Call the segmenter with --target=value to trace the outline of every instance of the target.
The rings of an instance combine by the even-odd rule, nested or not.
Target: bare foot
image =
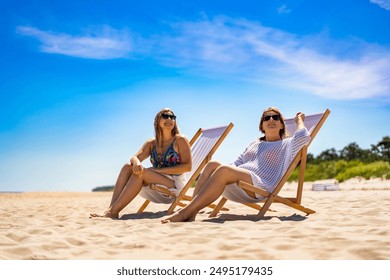
[[[195,214],[187,220],[189,221],[187,222],[194,222],[197,214]]]
[[[183,213],[179,212],[178,212],[163,220],[161,220],[161,223],[166,224],[164,223],[177,222],[191,222],[195,220],[195,215],[192,216],[187,218]]]
[[[100,217],[105,218],[118,219],[119,217],[119,215],[118,214],[114,214],[112,213],[108,210],[103,213],[105,214],[100,214],[92,213],[90,214],[90,218]]]

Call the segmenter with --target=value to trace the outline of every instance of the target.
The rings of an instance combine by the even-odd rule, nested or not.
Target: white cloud
[[[382,8],[390,11],[390,0],[370,0],[370,2],[378,5]]]
[[[91,59],[108,59],[128,57],[130,53],[155,58],[165,65],[195,71],[203,75],[232,75],[236,78],[261,83],[270,83],[292,89],[303,90],[322,97],[337,99],[360,99],[378,97],[390,98],[390,50],[382,47],[360,42],[335,42],[321,36],[301,37],[272,28],[266,27],[256,22],[219,17],[213,20],[172,24],[172,35],[157,36],[131,41],[127,33],[114,30],[108,27],[102,28],[91,35],[75,36],[44,31],[31,27],[18,27],[18,33],[36,38],[42,43],[41,51]]]
[[[280,6],[277,10],[278,13],[281,14],[287,14],[291,13],[291,9],[287,8],[287,5],[283,4],[285,5]]]
[[[159,38],[159,48],[161,59],[172,66],[185,67],[192,70],[196,67],[204,73],[208,72],[233,74],[237,77],[262,82],[271,82],[291,88],[303,90],[326,98],[343,99],[354,99],[390,96],[390,54],[389,50],[360,43],[360,48],[356,42],[351,43],[347,52],[329,54],[329,46],[338,44],[319,38],[303,38],[274,29],[265,27],[258,23],[242,20],[235,20],[224,18],[218,18],[212,21],[205,21],[185,23],[176,26],[179,35],[169,38]]]
[[[43,31],[33,27],[21,26],[17,28],[17,32],[20,34],[33,37],[39,40],[42,44],[40,48],[42,52],[59,54],[76,57],[91,59],[110,59],[126,57],[132,49],[132,45],[127,33],[118,31],[106,26],[104,26],[83,36],[75,36],[66,34]]]

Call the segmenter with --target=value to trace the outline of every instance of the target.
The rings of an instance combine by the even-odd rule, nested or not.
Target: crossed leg
[[[193,193],[193,197],[195,197],[203,187],[207,181],[211,176],[217,168],[223,165],[221,162],[217,161],[211,161],[209,162],[208,162],[202,171],[202,172],[198,180]]]
[[[231,165],[225,165],[213,161],[206,165],[204,171],[198,181],[198,183],[194,192],[194,199],[184,208],[183,208],[171,216],[161,221],[162,223],[175,222],[180,222],[193,221],[200,210],[212,203],[222,194],[226,185],[236,182],[240,180],[250,183],[252,183],[251,175],[247,170]]]

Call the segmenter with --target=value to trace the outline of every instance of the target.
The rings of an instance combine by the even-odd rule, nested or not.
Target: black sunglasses
[[[268,121],[272,118],[273,120],[278,121],[280,120],[280,115],[276,114],[274,115],[267,115],[263,117],[263,121]]]
[[[176,120],[176,116],[174,115],[172,115],[164,113],[160,116],[165,120],[169,118],[172,120]]]

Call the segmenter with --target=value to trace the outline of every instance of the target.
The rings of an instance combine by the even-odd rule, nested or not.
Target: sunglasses
[[[163,113],[161,116],[163,120],[164,119],[165,120],[169,118],[174,121],[176,120],[176,116],[174,115],[167,114]]]
[[[280,120],[280,115],[276,114],[274,115],[267,115],[263,117],[263,121],[268,121],[272,118],[273,120],[278,121]]]

